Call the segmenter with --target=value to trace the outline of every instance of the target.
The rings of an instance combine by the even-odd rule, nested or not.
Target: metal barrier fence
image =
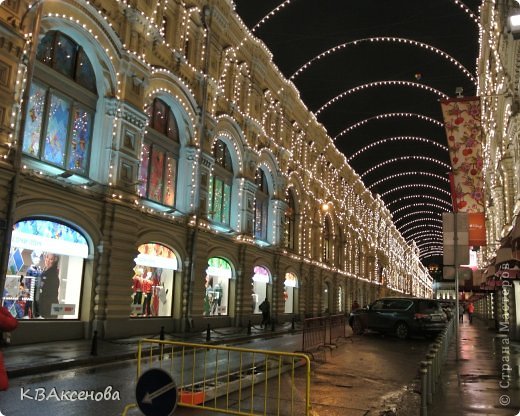
[[[303,324],[302,339],[302,352],[309,353],[318,349],[326,345],[327,322],[327,318],[321,317],[316,318],[309,318],[305,319]]]
[[[427,416],[427,406],[433,402],[433,395],[436,391],[436,387],[442,368],[446,361],[448,354],[449,345],[451,344],[455,333],[455,320],[458,317],[453,317],[448,323],[443,331],[439,335],[435,341],[431,346],[429,351],[426,356],[426,360],[421,362],[420,370],[421,378],[421,405],[420,416]]]
[[[341,314],[342,315],[333,315],[325,317],[311,318],[305,319],[303,324],[302,339],[302,352],[309,353],[312,357],[312,352],[324,347],[333,348],[340,337],[346,338],[346,329],[347,321],[345,315]],[[327,342],[327,333],[328,335],[328,342]]]
[[[153,386],[141,397],[136,393],[136,404],[130,404],[125,407],[123,416],[127,414],[130,409],[138,407],[147,415],[150,410],[151,400],[176,390],[176,405],[207,411],[236,415],[310,415],[310,361],[308,355],[302,354],[241,348],[149,339],[139,340],[137,363],[137,381],[136,392],[141,391],[140,386],[149,372],[166,372],[172,382],[165,381],[163,386]]]
[[[331,315],[329,318],[329,343],[334,346],[338,340],[338,339],[342,338],[346,338],[346,328],[347,322],[346,317],[343,313],[339,315]]]

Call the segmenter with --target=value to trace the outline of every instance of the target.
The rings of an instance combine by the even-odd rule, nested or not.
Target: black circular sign
[[[143,373],[139,378],[136,385],[136,400],[139,408],[145,416],[172,416],[177,404],[178,394],[176,385],[171,376],[164,370],[157,368],[153,368]]]

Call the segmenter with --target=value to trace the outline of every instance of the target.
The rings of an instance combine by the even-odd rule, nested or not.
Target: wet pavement
[[[405,341],[373,334],[352,337],[348,329],[349,338],[340,343],[337,348],[316,353],[313,361],[311,392],[313,412],[317,415],[378,415],[418,416],[420,412],[420,384],[418,376],[419,363],[423,358],[430,341],[417,339]],[[476,319],[472,325],[465,323],[460,327],[460,359],[455,361],[455,344],[451,346],[446,364],[443,369],[433,403],[428,409],[428,415],[458,416],[463,415],[517,415],[520,410],[519,367],[520,345],[489,329],[480,321]],[[135,358],[138,337],[112,341],[101,340],[94,344],[88,340],[70,341],[7,347],[4,352],[8,373],[14,385],[18,377],[42,375],[53,371],[86,367]],[[278,349],[283,336],[291,334],[297,339],[301,336],[301,328],[288,324],[265,330],[253,326],[250,332],[245,328],[225,328],[188,334],[166,334],[165,339],[198,343],[233,344],[260,340],[266,348]],[[0,404],[3,396],[8,394],[0,392]],[[157,333],[150,338],[160,338]]]
[[[465,321],[460,327],[459,361],[456,360],[455,341],[451,346],[446,364],[443,369],[437,391],[434,396],[434,403],[429,409],[429,415],[440,415],[447,416],[470,415],[517,416],[520,412],[520,344],[499,333],[495,330],[490,330],[480,319],[474,319],[472,325]]]

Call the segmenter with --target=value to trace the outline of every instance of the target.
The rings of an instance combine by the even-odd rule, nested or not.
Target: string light
[[[424,184],[418,183],[420,184],[410,184],[404,185],[397,187],[395,187],[381,194],[382,199],[383,198],[389,194],[396,191],[400,191],[406,189],[418,187],[423,187],[428,189],[435,190],[441,193],[443,193],[451,197],[451,193],[446,190],[435,186],[434,185]]]
[[[379,114],[360,121],[342,131],[332,139],[335,141],[340,137],[361,126],[371,121],[376,120],[381,120],[398,117],[409,118],[416,118],[433,124],[439,127],[444,129],[444,124],[430,117],[415,113],[403,113],[389,113]]]
[[[421,137],[415,136],[395,136],[378,140],[371,143],[365,146],[351,155],[351,156],[346,159],[349,163],[357,157],[363,153],[377,146],[389,143],[390,142],[398,142],[415,141],[428,144],[433,146],[438,147],[444,151],[448,152],[448,147],[441,144],[433,140]]]
[[[449,179],[439,175],[430,172],[418,171],[410,171],[408,172],[402,172],[395,174],[387,176],[367,186],[367,189],[372,189],[373,187],[392,179],[399,178],[406,176],[426,176],[438,179],[445,182],[449,183]]]
[[[406,81],[394,80],[387,80],[383,81],[377,81],[357,86],[341,93],[328,101],[317,110],[315,112],[316,117],[323,111],[336,102],[345,97],[354,93],[370,88],[386,86],[403,86],[416,88],[425,90],[431,92],[435,94],[441,99],[449,99],[449,96],[434,88],[424,84]]]
[[[412,194],[414,195],[410,195],[400,196],[393,200],[386,202],[386,206],[390,211],[390,208],[393,204],[398,203],[404,201],[402,200],[412,199],[415,201],[423,199],[431,199],[443,204],[450,210],[452,209],[452,205],[451,202],[441,199],[429,194]]]
[[[335,46],[319,54],[312,58],[299,68],[294,74],[289,77],[290,80],[293,80],[304,71],[309,68],[312,64],[330,55],[346,48],[349,46],[355,46],[359,44],[370,43],[381,43],[386,42],[410,45],[416,47],[422,48],[439,55],[453,64],[474,84],[476,85],[477,81],[470,71],[468,70],[459,62],[449,54],[430,45],[410,39],[395,37],[370,37],[351,41]]]
[[[370,168],[361,174],[360,177],[362,178],[374,171],[388,164],[397,162],[408,161],[415,161],[419,160],[426,161],[437,164],[441,166],[449,171],[451,168],[451,166],[434,158],[432,158],[425,156],[406,155],[395,158],[389,159],[378,164]]]

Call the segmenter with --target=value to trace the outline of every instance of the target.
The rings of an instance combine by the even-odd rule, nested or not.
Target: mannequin
[[[146,273],[146,277],[142,282],[142,292],[144,293],[144,297],[143,310],[144,316],[146,316],[150,317],[151,315],[151,309],[152,287],[152,273],[153,272],[149,271]]]
[[[133,304],[141,304],[142,302],[142,279],[143,269],[139,268],[135,268],[135,273],[132,280],[133,281],[132,285],[133,295]]]
[[[32,302],[27,301],[24,309],[24,318],[40,318],[40,312],[39,303],[41,288],[41,276],[42,270],[40,265],[41,261],[41,252],[33,251],[31,254],[31,258],[32,264],[26,272],[26,276],[34,278],[32,283],[33,291],[33,298]]]
[[[46,253],[44,259],[44,270],[41,275],[41,289],[39,302],[42,316],[46,318],[51,318],[52,304],[57,304],[58,302],[59,285],[60,285],[58,265],[59,259],[58,255],[51,253]]]

